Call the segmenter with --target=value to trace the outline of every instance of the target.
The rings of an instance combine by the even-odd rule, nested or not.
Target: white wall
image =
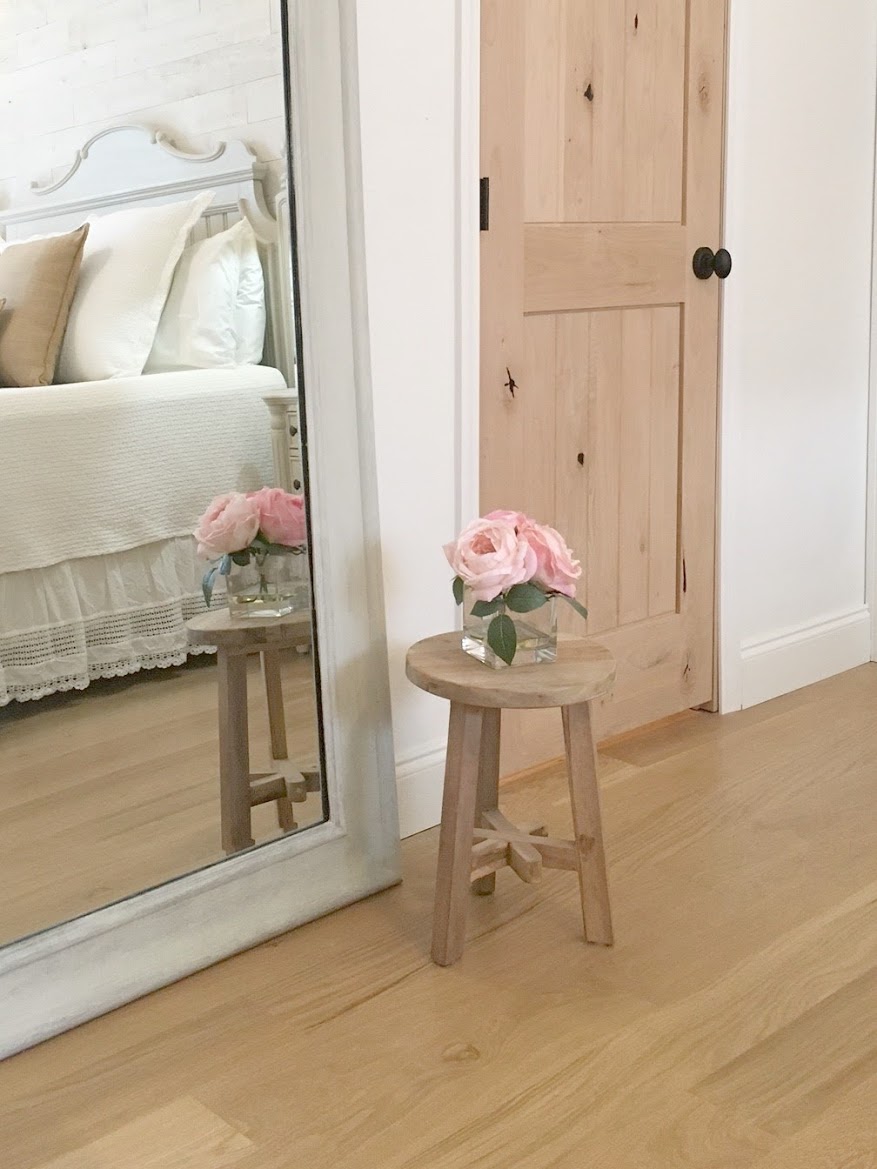
[[[168,130],[181,147],[204,147],[225,139],[243,138],[279,174],[284,144],[282,63],[279,28],[279,0],[31,0],[0,0],[0,206],[12,201],[19,183],[56,178],[67,169],[77,148],[94,132],[109,125],[135,122]]]
[[[802,0],[791,10],[784,0],[731,0],[726,244],[734,255],[735,269],[726,287],[723,375],[722,564],[721,575],[723,710],[749,705],[869,660],[869,617],[865,604],[865,527],[874,125],[877,52],[877,11],[871,0]]]
[[[442,544],[452,538],[458,525],[457,385],[455,151],[456,36],[453,6],[429,0],[357,0],[368,288],[384,575],[401,822],[405,835],[438,822],[448,705],[417,690],[404,677],[404,653],[415,640],[454,627],[456,616]]]

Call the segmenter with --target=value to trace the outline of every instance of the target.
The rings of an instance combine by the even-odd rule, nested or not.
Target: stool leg
[[[595,745],[593,736],[590,703],[562,708],[573,822],[577,852],[585,935],[588,942],[611,945],[613,937],[599,794]]]
[[[452,965],[462,956],[465,939],[466,915],[471,877],[473,835],[478,784],[483,715],[482,709],[452,703],[451,708],[437,871],[432,950],[433,961],[440,966]]]
[[[264,650],[261,656],[266,692],[272,760],[288,760],[288,754],[281,674],[281,661],[279,652]],[[292,802],[286,797],[281,797],[276,803],[278,823],[282,831],[291,831],[297,827]]]
[[[251,821],[247,692],[247,664],[245,655],[232,655],[220,650],[218,654],[220,783],[221,805],[221,838],[224,851],[230,854],[253,845]]]
[[[475,823],[480,827],[483,813],[498,810],[498,792],[500,757],[501,709],[483,709],[483,716]],[[492,873],[472,883],[472,891],[480,895],[489,895],[495,891],[496,874]]]
[[[280,654],[275,650],[261,652],[266,691],[272,758],[279,760],[288,759],[286,731],[282,689]]]

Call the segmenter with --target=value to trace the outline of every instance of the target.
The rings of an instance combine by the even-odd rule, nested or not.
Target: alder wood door
[[[482,235],[481,493],[483,509],[519,508],[559,528],[586,566],[580,596],[590,611],[587,626],[570,614],[562,626],[604,642],[618,658],[618,687],[599,717],[601,734],[617,732],[713,700],[715,684],[716,469],[719,281],[696,279],[691,260],[698,246],[721,247],[726,0],[482,0],[482,174],[490,178],[489,227]],[[510,719],[504,750],[505,772],[560,753],[560,735],[539,716]]]

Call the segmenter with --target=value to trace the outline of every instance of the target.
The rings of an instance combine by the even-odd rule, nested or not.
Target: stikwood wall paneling
[[[243,138],[280,176],[283,141],[279,0],[115,0],[97,5],[92,0],[18,0],[0,5],[0,205],[12,203],[18,184],[54,178],[65,171],[76,149],[95,131],[108,125],[136,122],[169,130],[180,145],[195,149],[225,139]]]

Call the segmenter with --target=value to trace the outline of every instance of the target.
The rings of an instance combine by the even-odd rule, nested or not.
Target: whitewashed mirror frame
[[[12,1054],[268,938],[398,882],[400,861],[383,601],[368,353],[356,63],[355,6],[351,0],[288,0],[287,20],[291,75],[291,128],[303,345],[299,365],[304,382],[309,451],[316,609],[330,820],[320,825],[236,856],[0,949],[0,1056]]]

